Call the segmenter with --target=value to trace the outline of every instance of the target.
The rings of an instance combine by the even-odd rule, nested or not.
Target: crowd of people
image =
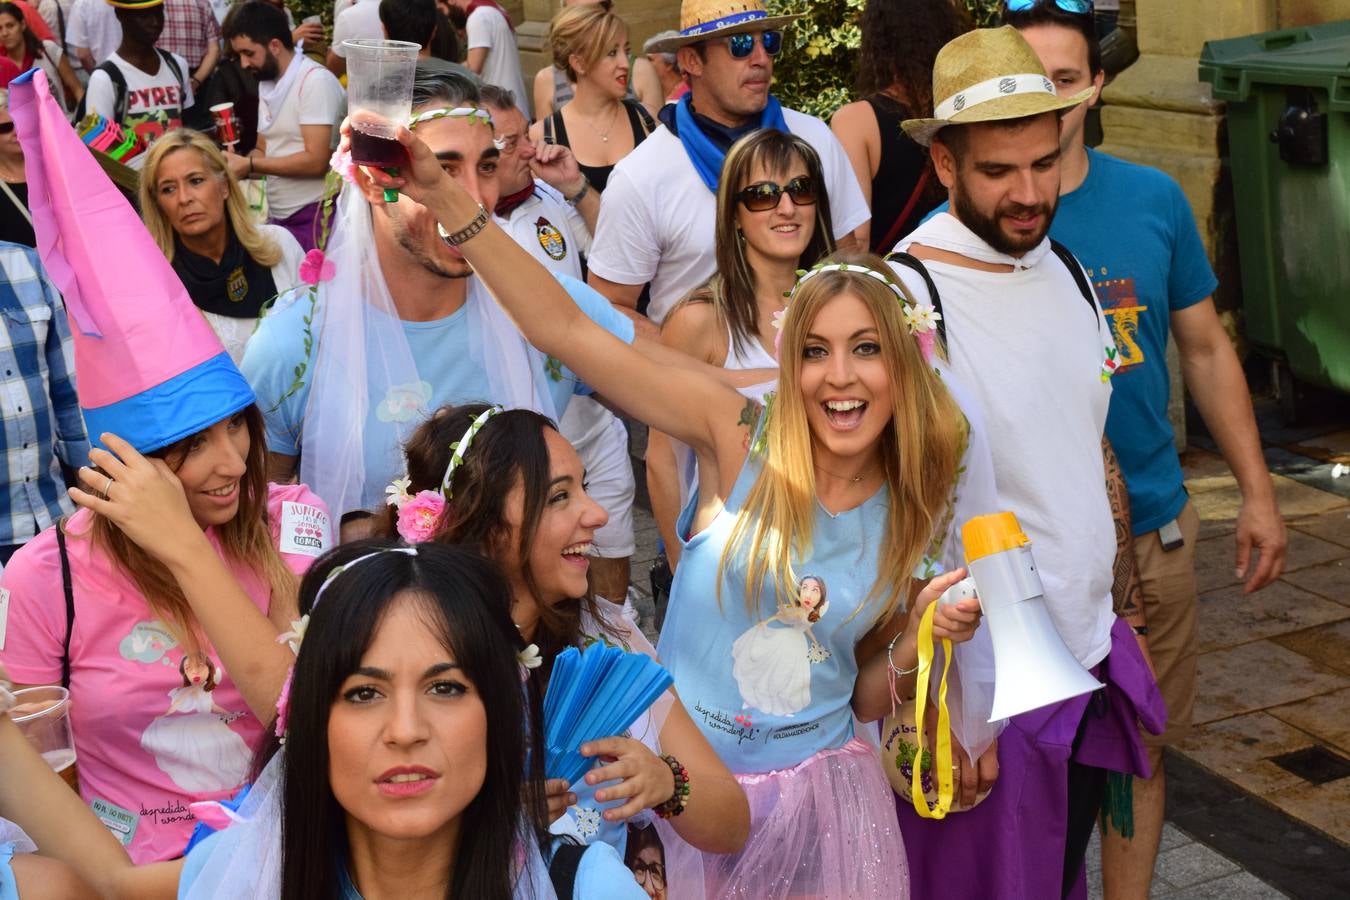
[[[0,343],[5,482],[0,549],[0,900],[60,897],[846,898],[1083,896],[1088,839],[1099,827],[1106,896],[1147,898],[1163,823],[1163,748],[1189,731],[1199,633],[1193,551],[1199,528],[1173,447],[1166,346],[1174,338],[1190,395],[1242,488],[1234,567],[1250,593],[1279,577],[1287,544],[1240,365],[1211,299],[1217,285],[1184,194],[1168,175],[1090,149],[1084,123],[1105,82],[1091,0],[1006,0],[1003,27],[977,29],[951,0],[867,0],[856,97],[827,122],[784,106],[772,93],[775,61],[794,22],[756,0],[683,0],[679,26],[635,47],[615,4],[565,0],[549,26],[547,66],[527,89],[511,17],[495,0],[336,0],[329,29],[273,0],[16,0],[0,4]],[[978,599],[939,600],[966,576],[966,521],[1010,510],[1031,543],[1053,632],[1104,688],[988,724],[989,636]],[[578,781],[545,777],[547,697],[563,654],[599,643],[658,661],[674,680],[625,730],[580,745],[595,765]],[[344,40],[408,40],[421,46],[398,170],[352,164]],[[671,582],[664,622],[642,622],[629,596],[638,480],[629,451],[629,425],[648,427],[644,478]],[[21,731],[42,685],[66,690],[73,751],[58,766]],[[885,729],[906,708],[917,746],[884,760]],[[932,677],[934,640],[948,647],[954,697]],[[940,785],[935,802],[900,789],[892,769]],[[139,191],[119,188],[118,166],[135,170]]]

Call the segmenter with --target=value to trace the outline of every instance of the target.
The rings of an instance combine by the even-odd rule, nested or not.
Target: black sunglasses
[[[13,122],[8,122],[0,123],[0,134],[8,134],[14,131],[15,126]]]
[[[782,186],[768,181],[753,183],[736,194],[739,201],[747,210],[754,212],[768,211],[778,206],[784,193],[788,195],[794,206],[810,206],[815,204],[817,199],[815,181],[809,176],[798,176]]]
[[[783,34],[778,29],[768,31],[733,34],[725,39],[731,56],[736,59],[743,59],[749,57],[753,51],[758,35],[767,55],[775,56],[781,51]]]

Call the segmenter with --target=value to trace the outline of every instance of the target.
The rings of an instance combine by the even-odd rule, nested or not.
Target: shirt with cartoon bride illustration
[[[758,457],[747,460],[722,511],[707,528],[685,542],[657,652],[673,676],[679,696],[722,760],[736,773],[766,772],[791,767],[823,750],[840,747],[853,736],[852,693],[857,674],[854,647],[874,624],[865,605],[876,575],[879,543],[885,532],[888,497],[884,487],[860,506],[833,516],[817,507],[811,556],[793,561],[799,579],[791,605],[779,610],[771,596],[751,613],[744,602],[745,553],[731,560],[722,578],[720,605],[717,587],[719,563],[742,503],[761,467]],[[680,518],[680,534],[688,534],[696,501],[694,497]]]
[[[139,590],[85,537],[91,525],[89,512],[82,510],[69,520],[67,541],[76,611],[70,644],[72,715],[81,795],[139,864],[181,856],[196,822],[188,804],[200,800],[229,798],[248,775],[253,752],[262,740],[265,726],[252,714],[216,654],[188,652],[149,611]],[[55,533],[50,528],[17,552],[0,581],[9,597],[8,627],[0,657],[15,683],[60,683],[66,620],[59,553]],[[268,519],[285,563],[298,574],[333,543],[333,528],[321,501],[302,485],[270,486]],[[271,598],[264,578],[227,561],[227,565],[259,608],[266,612]],[[219,548],[212,529],[206,536]]]

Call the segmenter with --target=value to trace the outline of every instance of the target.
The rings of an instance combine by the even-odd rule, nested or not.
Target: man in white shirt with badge
[[[306,251],[315,248],[320,230],[320,207],[329,163],[346,103],[345,91],[332,73],[294,49],[293,38],[284,11],[261,0],[251,0],[231,12],[224,35],[244,68],[256,74],[259,81],[259,131],[261,147],[246,157],[227,153],[228,166],[237,178],[265,176],[270,222],[287,228]]]
[[[679,36],[647,45],[647,52],[675,52],[691,88],[690,94],[660,110],[661,126],[617,165],[604,192],[590,265],[589,283],[621,309],[635,310],[644,285],[651,282],[651,297],[647,315],[657,326],[684,295],[703,284],[715,272],[714,247],[717,181],[726,152],[737,139],[761,127],[776,127],[805,139],[820,156],[829,196],[834,234],[844,248],[852,247],[851,231],[870,220],[870,213],[844,150],[825,123],[813,117],[784,108],[770,94],[774,57],[782,48],[783,29],[795,16],[768,16],[763,2],[734,3],[685,1],[682,6],[682,25]]]

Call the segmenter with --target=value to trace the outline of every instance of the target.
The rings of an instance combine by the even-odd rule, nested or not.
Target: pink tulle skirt
[[[752,820],[750,836],[742,852],[735,855],[704,854],[679,840],[669,827],[663,827],[669,900],[697,900],[723,898],[853,900],[857,898],[904,900],[910,895],[906,855],[894,807],[894,796],[872,747],[855,737],[841,748],[820,752],[790,769],[736,777],[747,794]]]

